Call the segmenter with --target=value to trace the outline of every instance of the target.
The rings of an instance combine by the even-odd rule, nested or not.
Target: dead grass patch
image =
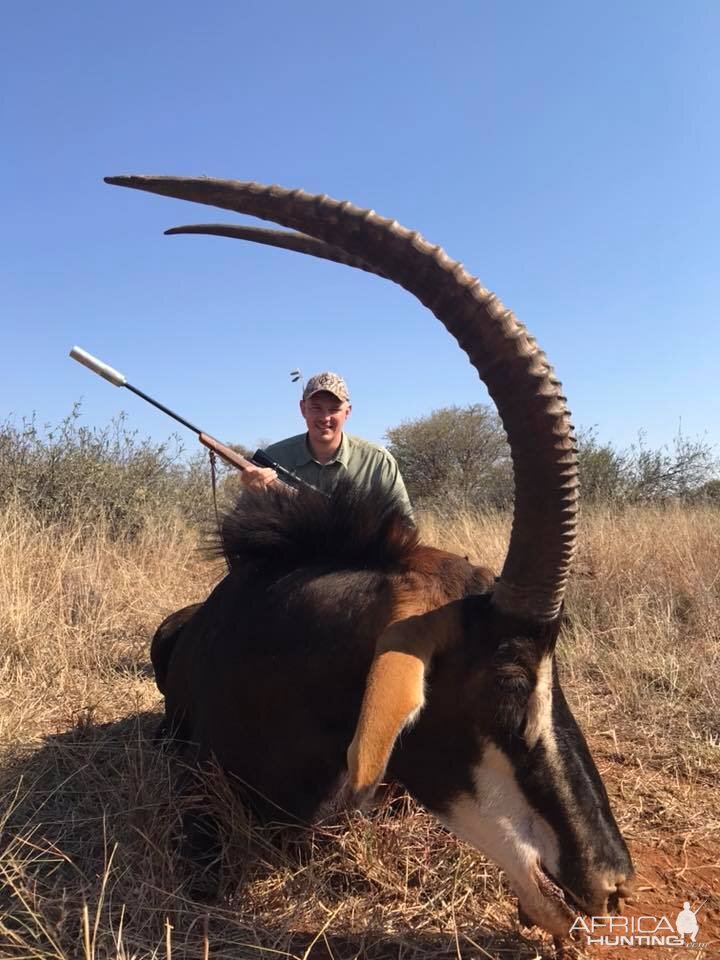
[[[156,624],[171,610],[204,597],[219,571],[198,557],[195,530],[169,516],[125,543],[109,537],[103,529],[44,525],[10,506],[0,516],[0,743],[1,747],[0,956],[52,958],[249,957],[508,958],[552,955],[548,940],[526,937],[515,921],[514,904],[496,867],[451,836],[409,799],[392,791],[372,816],[357,813],[304,830],[257,827],[221,774],[206,779],[207,799],[225,825],[223,897],[212,905],[190,901],[175,855],[181,812],[173,788],[177,762],[151,741],[162,705],[148,666],[148,641]],[[581,554],[569,592],[560,656],[565,689],[608,785],[620,824],[634,848],[639,869],[651,877],[642,909],[675,910],[677,897],[706,902],[703,940],[716,936],[720,896],[718,790],[720,783],[720,563],[720,512],[707,506],[682,509],[641,508],[591,511],[582,520]],[[498,568],[509,534],[507,516],[466,514],[445,525],[432,515],[421,518],[425,539]]]

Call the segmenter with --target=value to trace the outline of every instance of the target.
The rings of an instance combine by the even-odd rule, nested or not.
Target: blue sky
[[[487,401],[487,394],[456,345],[429,313],[398,287],[344,267],[225,239],[163,236],[164,228],[180,223],[239,219],[221,211],[105,186],[103,175],[134,172],[231,177],[305,188],[374,208],[446,247],[517,313],[543,345],[565,386],[576,425],[597,426],[601,437],[625,446],[643,429],[653,446],[668,442],[678,430],[720,443],[717,338],[719,306],[720,7],[714,0],[606,2],[293,3],[289,2],[65,4],[27,2],[5,5],[0,46],[3,195],[0,414],[59,420],[81,396],[85,423],[102,424],[122,408],[141,432],[160,439],[174,430],[169,421],[124,391],[111,387],[66,357],[75,342],[124,371],[129,380],[223,440],[252,443],[301,431],[289,370],[338,369],[350,383],[354,407],[350,431],[379,441],[387,427],[441,406]]]

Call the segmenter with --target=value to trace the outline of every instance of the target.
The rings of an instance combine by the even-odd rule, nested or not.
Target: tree
[[[460,506],[505,505],[512,500],[512,473],[509,448],[500,419],[492,408],[479,404],[465,407],[452,406],[436,410],[426,416],[405,421],[386,431],[387,447],[397,460],[411,498],[415,503],[432,502]]]

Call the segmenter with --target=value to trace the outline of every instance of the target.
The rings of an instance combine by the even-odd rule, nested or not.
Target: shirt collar
[[[341,442],[333,458],[329,461],[325,465],[337,462],[341,463],[347,470],[348,461],[350,452],[349,447],[349,442],[343,430],[341,437]],[[307,458],[304,463],[318,462],[311,451],[307,432],[304,437],[304,448]]]

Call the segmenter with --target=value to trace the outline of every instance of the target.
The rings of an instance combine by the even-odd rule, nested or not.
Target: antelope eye
[[[524,726],[531,690],[530,680],[525,670],[516,664],[510,664],[499,668],[495,678],[494,693],[496,700],[495,716],[497,725],[504,734],[521,734]]]

